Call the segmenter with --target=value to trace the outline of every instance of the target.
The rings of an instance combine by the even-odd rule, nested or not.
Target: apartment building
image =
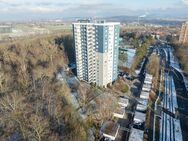
[[[183,44],[188,44],[188,22],[187,22],[183,24],[181,30],[180,35],[179,42]]]
[[[118,75],[118,53],[119,41],[120,23],[116,22],[95,21],[91,20],[82,20],[77,22],[73,23],[73,28],[74,38],[76,57],[77,77],[81,80],[87,81],[87,82],[91,83],[95,83],[99,86],[104,86],[104,88],[108,84],[116,80]]]

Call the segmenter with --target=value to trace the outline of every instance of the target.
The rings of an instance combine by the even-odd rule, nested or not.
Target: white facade
[[[119,36],[119,27],[120,23],[95,22],[85,21],[86,22],[81,22],[73,23],[74,36],[75,44],[76,59],[77,75],[80,80],[82,80],[86,81],[90,83],[92,82],[95,83],[100,86],[106,86],[107,84],[112,82],[117,79],[118,59]]]

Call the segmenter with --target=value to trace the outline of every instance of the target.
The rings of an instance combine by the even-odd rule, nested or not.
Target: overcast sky
[[[153,15],[165,17],[188,17],[188,0],[0,0],[0,21],[7,20],[21,20],[44,19],[64,18],[71,17],[87,17],[91,16],[100,17],[124,15],[136,16],[145,14],[149,15]]]

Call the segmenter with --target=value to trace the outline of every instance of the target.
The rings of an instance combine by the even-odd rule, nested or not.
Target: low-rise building
[[[146,114],[145,113],[137,112],[136,110],[134,118],[134,124],[140,124],[144,123],[146,118]]]
[[[129,103],[129,100],[126,98],[119,98],[118,104],[123,107],[127,107]]]
[[[119,128],[120,130],[120,125],[116,122],[112,121],[108,121],[104,123],[101,129],[101,131],[104,137],[112,141],[114,141],[116,138],[118,134]]]
[[[140,99],[139,98],[138,103],[136,107],[136,110],[142,112],[144,112],[145,113],[147,109],[148,101],[147,99]]]
[[[142,99],[146,99],[146,101],[149,97],[149,92],[142,91],[140,97]]]
[[[126,98],[122,98],[120,97],[118,102],[118,106],[115,111],[114,110],[113,116],[119,118],[124,118],[125,114],[125,109],[128,105],[129,104],[129,100]]]
[[[124,107],[120,107],[115,110],[117,111],[114,111],[113,116],[119,118],[124,118],[125,114],[125,108]]]
[[[143,141],[144,133],[144,131],[138,129],[132,128],[131,133],[129,139],[129,141]]]

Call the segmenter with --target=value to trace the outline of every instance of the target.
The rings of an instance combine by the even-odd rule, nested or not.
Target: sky
[[[187,17],[188,19],[188,0],[0,0],[0,21],[13,20],[29,20],[50,19],[61,18],[61,19],[65,18],[74,17],[103,17],[120,16],[124,15],[131,16],[147,15],[148,16],[168,18]]]

